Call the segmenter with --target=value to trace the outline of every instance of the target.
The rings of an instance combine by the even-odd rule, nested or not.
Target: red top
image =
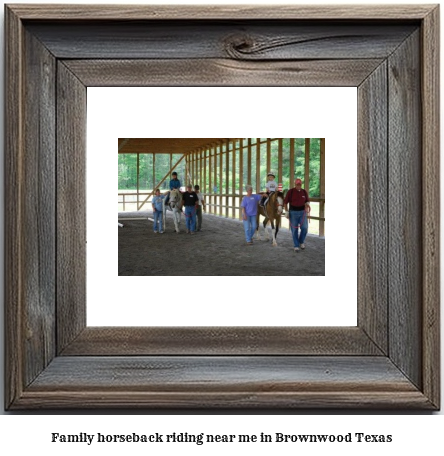
[[[290,203],[290,208],[296,208],[296,210],[303,210],[305,207],[305,203],[309,202],[309,198],[308,194],[305,189],[298,190],[295,188],[291,188],[287,193],[284,202],[284,204]]]

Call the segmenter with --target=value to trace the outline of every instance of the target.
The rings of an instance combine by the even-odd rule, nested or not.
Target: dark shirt
[[[284,202],[284,204],[290,203],[290,210],[296,211],[305,210],[305,203],[309,202],[308,194],[304,188],[299,191],[295,188],[291,188],[287,193]]]
[[[182,196],[183,196],[184,206],[195,206],[198,200],[197,194],[193,191],[194,192],[190,192],[186,191],[187,192],[184,192]]]

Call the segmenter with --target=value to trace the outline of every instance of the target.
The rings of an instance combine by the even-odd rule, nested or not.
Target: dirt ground
[[[262,240],[255,240],[252,246],[246,245],[243,225],[240,221],[203,213],[202,231],[191,235],[186,233],[184,216],[182,217],[180,234],[175,232],[171,213],[167,213],[166,230],[164,234],[154,234],[153,225],[151,212],[140,212],[136,213],[119,213],[119,222],[125,226],[119,229],[119,262],[118,266],[119,276],[171,276],[179,265],[184,276],[319,276],[325,275],[325,238],[308,235],[306,241],[306,249],[298,254],[294,252],[290,231],[284,228],[277,234],[278,247],[273,247],[271,241],[266,241],[261,230]],[[128,218],[142,217],[147,217],[143,220],[133,220]]]

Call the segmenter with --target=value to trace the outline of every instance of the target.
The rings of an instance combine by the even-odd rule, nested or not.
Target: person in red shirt
[[[306,190],[302,188],[302,183],[301,179],[295,179],[295,187],[288,191],[285,198],[284,203],[287,215],[289,219],[294,245],[294,251],[298,252],[305,249],[305,239],[308,232],[308,213],[310,209],[309,195]]]

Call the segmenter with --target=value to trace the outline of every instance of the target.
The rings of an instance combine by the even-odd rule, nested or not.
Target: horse
[[[257,218],[256,239],[260,240],[261,239],[259,231],[259,218],[261,214],[264,218],[263,225],[267,240],[269,240],[268,232],[266,228],[269,221],[271,223],[272,233],[273,234],[272,241],[272,246],[277,246],[276,238],[281,224],[281,218],[283,210],[284,200],[284,194],[279,191],[270,194],[267,202],[264,207],[259,205],[258,209]]]
[[[181,192],[177,189],[174,189],[169,192],[169,199],[168,203],[165,203],[166,199],[167,198],[163,199],[163,213],[164,231],[166,224],[166,211],[169,210],[173,212],[173,219],[176,233],[180,233],[180,226],[182,210],[182,204],[183,204]]]

